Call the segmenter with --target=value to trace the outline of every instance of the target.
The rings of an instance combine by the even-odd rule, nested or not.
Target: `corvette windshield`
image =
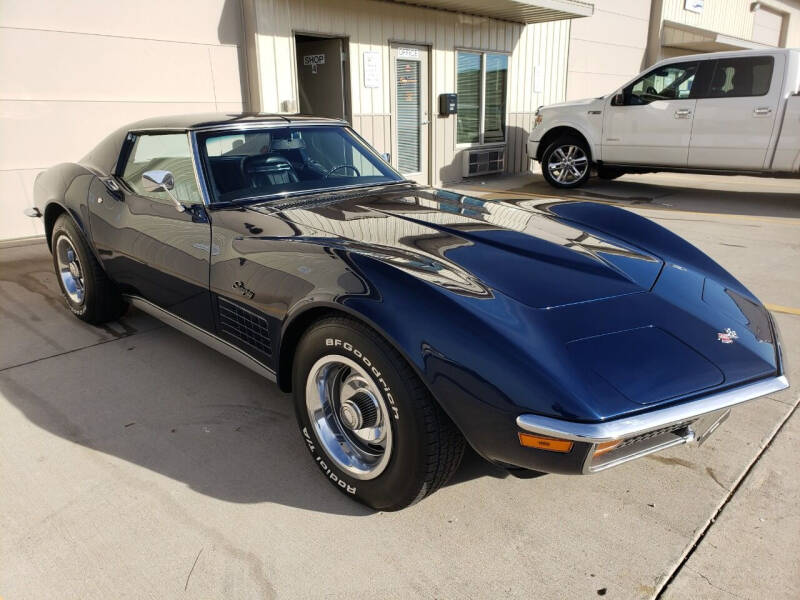
[[[214,202],[226,202],[273,195],[358,185],[377,185],[401,181],[402,177],[385,164],[377,155],[344,126],[298,126],[281,128],[250,129],[242,131],[199,135],[199,145],[204,156],[210,191]]]

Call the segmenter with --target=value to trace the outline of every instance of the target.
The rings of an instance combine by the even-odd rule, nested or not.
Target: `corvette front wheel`
[[[293,386],[296,412],[303,439],[314,461],[326,479],[341,492],[377,510],[398,510],[418,501],[443,485],[458,467],[464,450],[464,438],[432,397],[402,356],[371,329],[356,321],[345,317],[332,317],[317,322],[304,334],[298,346],[293,367]]]

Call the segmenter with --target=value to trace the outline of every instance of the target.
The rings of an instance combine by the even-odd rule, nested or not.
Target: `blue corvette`
[[[376,509],[403,508],[439,488],[458,467],[466,442],[490,462],[516,472],[593,473],[675,445],[706,439],[737,404],[787,387],[775,324],[761,303],[729,273],[686,241],[642,217],[608,205],[558,200],[483,200],[420,186],[403,179],[344,123],[316,118],[257,115],[206,115],[154,119],[132,124],[110,135],[79,163],[57,165],[36,178],[33,216],[42,218],[66,305],[77,317],[93,324],[116,319],[132,304],[276,381],[282,390],[293,393],[299,429],[316,468],[340,491]]]

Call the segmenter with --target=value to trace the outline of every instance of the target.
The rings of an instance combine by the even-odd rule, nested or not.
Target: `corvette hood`
[[[534,308],[547,308],[647,291],[654,285],[662,266],[662,261],[649,253],[608,236],[592,233],[518,200],[512,203],[471,198],[439,190],[413,188],[411,193],[407,190],[344,198],[317,199],[306,204],[294,200],[291,205],[270,204],[251,207],[255,211],[276,212],[299,228],[303,236],[332,238],[325,243],[378,258],[429,282],[472,295],[490,295],[496,291]]]

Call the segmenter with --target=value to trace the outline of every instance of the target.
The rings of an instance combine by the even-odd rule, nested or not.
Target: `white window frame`
[[[456,114],[456,119],[454,140],[456,149],[487,147],[497,147],[506,145],[507,141],[509,92],[510,79],[508,75],[511,69],[511,53],[504,51],[491,50],[462,47],[455,47],[454,60],[455,87],[457,90],[458,78],[458,52],[466,52],[481,55],[481,73],[479,105],[479,142],[458,143],[458,120]],[[508,59],[505,95],[505,126],[503,141],[484,142],[485,128],[485,92],[486,70],[486,54],[505,55]]]

